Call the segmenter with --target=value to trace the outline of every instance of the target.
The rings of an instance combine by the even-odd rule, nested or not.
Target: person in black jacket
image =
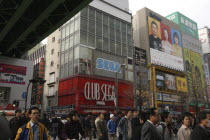
[[[17,132],[19,128],[23,125],[23,121],[21,117],[21,112],[23,112],[19,109],[18,108],[15,112],[15,117],[10,120],[9,125],[11,131],[11,135],[10,139],[13,140],[15,139],[16,135]]]
[[[197,125],[194,129],[191,134],[191,140],[210,140],[210,133],[208,129],[208,126],[209,120],[208,120],[206,112],[199,112],[198,117],[199,125]]]
[[[81,123],[79,121],[78,115],[76,111],[74,110],[70,112],[69,115],[70,121],[69,121],[66,123],[65,124],[63,130],[63,138],[66,140],[75,139],[79,139],[79,132],[81,136],[85,137],[83,129]]]
[[[133,114],[132,121],[131,119],[132,127],[132,132],[133,130],[132,135],[132,139],[135,140],[139,140],[137,137],[139,133],[137,129],[140,125],[140,121],[138,116],[139,114],[139,113],[136,109]]]
[[[136,140],[141,140],[141,132],[144,124],[147,120],[146,116],[146,112],[142,112],[141,114],[140,112],[139,118],[140,124],[136,129],[136,131],[139,133],[137,133],[135,138],[133,139]]]

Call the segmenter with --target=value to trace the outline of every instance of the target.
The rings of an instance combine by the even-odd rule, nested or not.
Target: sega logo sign
[[[119,69],[120,71],[120,64],[118,62],[106,60],[101,58],[98,58],[96,61],[97,65],[96,63],[96,68],[99,69],[101,69],[114,72],[118,72]]]

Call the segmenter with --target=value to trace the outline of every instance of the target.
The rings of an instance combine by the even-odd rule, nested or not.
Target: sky
[[[146,7],[159,14],[163,16],[166,16],[174,12],[178,11],[189,18],[196,22],[197,22],[198,28],[199,29],[205,26],[206,26],[210,27],[210,0],[129,0],[129,8],[131,11],[133,15],[139,10],[145,7]]]

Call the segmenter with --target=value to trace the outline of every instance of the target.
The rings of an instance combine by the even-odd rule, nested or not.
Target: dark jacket
[[[116,132],[116,128],[115,121],[111,119],[110,119],[107,124],[108,133],[111,134],[115,134]]]
[[[132,118],[131,123],[132,121],[132,131],[133,129],[132,135],[132,139],[135,140],[139,140],[138,136],[139,132],[137,128],[140,127],[140,122],[139,118]]]
[[[23,121],[22,118],[18,117],[20,118],[18,118],[15,117],[11,119],[9,123],[9,126],[11,131],[11,135],[10,139],[13,140],[15,139],[18,129],[23,125]]]
[[[163,140],[162,136],[160,134],[157,130],[155,126],[149,122],[148,121],[146,122],[145,123],[142,129],[141,134],[141,140]]]
[[[125,117],[123,117],[120,121],[118,125],[118,130],[120,135],[122,135],[122,138],[120,139],[125,140],[129,140],[128,135],[128,131],[129,127],[128,129],[129,125],[128,127],[128,121],[132,121],[131,120],[129,120]],[[132,122],[131,123],[131,129],[132,127]],[[131,138],[132,140],[132,137]]]
[[[199,125],[195,127],[191,134],[191,140],[210,140],[210,134],[209,130],[202,127],[202,126]]]
[[[97,120],[97,124],[96,127],[98,136],[98,140],[108,140],[108,135],[107,131],[106,122],[103,120],[99,120],[98,122]],[[99,135],[102,134],[102,136]]]
[[[83,136],[84,136],[84,132],[81,125],[79,121],[71,121],[67,122],[64,126],[63,131],[63,138],[66,139],[79,139],[79,133]]]

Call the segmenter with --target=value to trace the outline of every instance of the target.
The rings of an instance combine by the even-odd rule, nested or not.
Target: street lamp
[[[124,64],[122,64],[116,73],[115,78],[115,93],[116,107],[116,113],[119,109],[118,102],[118,74],[121,70],[121,68],[127,66]]]

